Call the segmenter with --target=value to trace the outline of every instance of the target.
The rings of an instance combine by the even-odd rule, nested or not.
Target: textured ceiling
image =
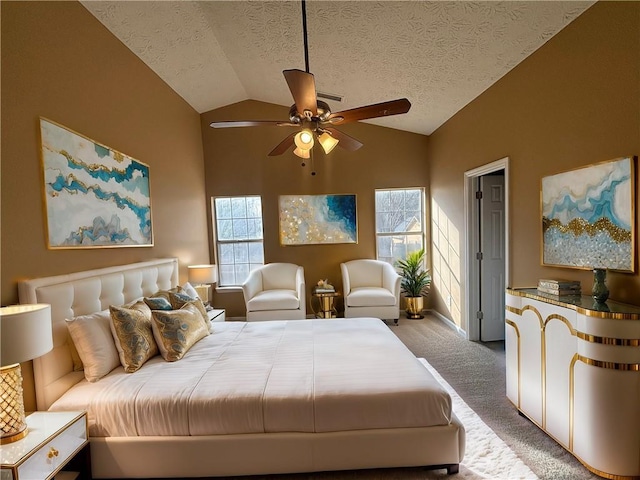
[[[409,113],[368,122],[426,135],[431,133],[594,3],[590,1],[514,1],[510,2],[428,1],[330,1],[308,0],[306,4],[310,71],[314,74],[318,91],[344,95],[343,103],[328,101],[333,112],[404,97],[413,104]],[[82,4],[199,113],[248,99],[290,106],[293,102],[282,73],[283,69],[305,69],[303,43],[301,3],[297,1],[82,1]]]

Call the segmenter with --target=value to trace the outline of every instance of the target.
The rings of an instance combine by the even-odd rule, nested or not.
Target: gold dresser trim
[[[516,334],[517,340],[517,364],[518,380],[517,389],[518,393],[517,404],[517,408],[520,409],[521,393],[521,382],[520,367],[521,363],[520,350],[520,332],[516,323],[511,320],[505,320],[506,324],[514,328]]]

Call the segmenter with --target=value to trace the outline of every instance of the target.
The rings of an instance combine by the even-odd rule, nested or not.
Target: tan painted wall
[[[258,194],[262,196],[263,205],[265,262],[289,262],[303,265],[308,289],[321,278],[327,278],[341,289],[340,262],[358,258],[375,258],[374,189],[379,188],[408,187],[427,187],[428,181],[426,161],[427,136],[419,135],[362,123],[340,126],[341,131],[360,140],[365,145],[357,152],[348,152],[338,147],[328,156],[316,152],[315,164],[317,175],[311,176],[309,167],[302,168],[300,159],[290,151],[279,157],[267,157],[268,153],[290,133],[290,129],[278,127],[259,127],[213,130],[208,124],[214,120],[267,119],[288,119],[288,108],[254,101],[246,101],[202,114],[202,128],[205,160],[207,196],[241,195]],[[358,244],[293,246],[282,247],[279,243],[278,210],[278,196],[288,194],[357,194]],[[241,293],[215,293],[214,304],[227,309],[230,316],[244,315],[245,310]]]
[[[454,236],[452,244],[458,255],[462,252],[464,238],[463,211],[463,172],[508,156],[510,160],[510,270],[512,287],[535,286],[539,278],[553,276],[580,280],[584,291],[591,292],[593,274],[589,271],[541,266],[540,182],[542,177],[575,168],[623,156],[640,154],[640,2],[601,2],[592,7],[434,133],[429,140],[428,152],[433,200],[448,219]],[[640,279],[638,274],[611,273],[607,276],[612,299],[640,305]],[[436,284],[431,300],[435,309],[448,316],[452,314],[437,291],[446,286]],[[452,283],[462,279],[459,267],[453,267]],[[448,275],[449,263],[443,261],[442,272]],[[462,306],[462,298],[453,299]]]
[[[1,259],[1,302],[5,305],[18,302],[16,282],[20,278],[52,275],[176,255],[182,264],[181,279],[186,281],[186,265],[209,261],[201,133],[198,114],[92,16],[79,2],[1,2],[2,39],[2,79],[1,118],[2,122]],[[155,243],[154,247],[49,251],[46,246],[38,116],[44,116],[150,165],[153,228]],[[25,386],[27,409],[34,408],[33,394],[27,370]]]

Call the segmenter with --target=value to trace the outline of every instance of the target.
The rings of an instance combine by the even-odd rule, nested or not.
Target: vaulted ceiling
[[[343,102],[327,101],[333,112],[403,97],[410,99],[412,107],[409,113],[367,122],[422,134],[431,133],[592,5],[594,1],[389,1],[375,2],[363,0],[341,1],[308,0],[306,4],[310,72],[314,74],[318,91],[343,96]],[[200,113],[248,99],[290,106],[293,102],[282,72],[286,69],[305,69],[301,1],[87,1],[83,4],[90,12],[196,110]]]

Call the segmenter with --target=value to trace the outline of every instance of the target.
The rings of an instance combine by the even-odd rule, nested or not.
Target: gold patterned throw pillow
[[[205,336],[209,335],[209,331],[202,321],[201,315],[196,306],[189,302],[180,309],[169,311],[156,310],[152,311],[152,325],[153,333],[161,355],[166,361],[173,362],[181,359],[193,345]]]
[[[154,339],[151,322],[151,310],[142,300],[133,304],[120,307],[116,306],[110,306],[111,322],[111,329],[119,355],[120,361],[126,373],[132,373],[138,370],[148,360],[158,354],[158,347]]]
[[[184,293],[178,292],[173,292],[169,294],[169,298],[170,302],[175,310],[181,309],[187,304],[193,304],[198,310],[207,329],[211,328],[210,327],[210,321],[209,321],[206,309],[201,299],[197,297],[193,298]]]

